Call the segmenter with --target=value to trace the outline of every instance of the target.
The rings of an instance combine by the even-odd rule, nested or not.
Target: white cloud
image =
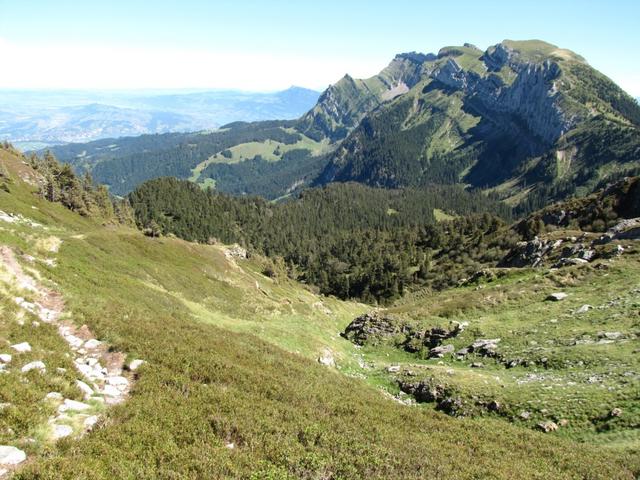
[[[293,85],[322,88],[336,81],[347,72],[356,77],[369,77],[384,67],[384,62],[367,59],[354,59],[306,57],[296,56],[260,55],[244,52],[171,49],[154,49],[120,46],[51,44],[45,45],[18,45],[0,38],[0,53],[4,66],[0,81],[0,88],[101,89],[166,88],[228,88],[265,91],[281,89]]]

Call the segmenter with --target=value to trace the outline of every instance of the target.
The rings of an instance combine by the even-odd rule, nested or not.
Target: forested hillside
[[[388,302],[401,296],[407,288],[426,285],[440,288],[451,285],[479,268],[483,263],[499,259],[514,240],[509,236],[499,236],[495,234],[504,222],[488,212],[509,218],[509,209],[479,193],[469,193],[459,186],[435,187],[425,190],[390,190],[374,189],[356,184],[340,184],[304,191],[298,199],[276,204],[257,198],[235,198],[209,190],[204,191],[192,183],[167,177],[147,182],[136,189],[129,197],[139,225],[151,234],[174,234],[184,239],[206,243],[237,242],[272,258],[275,264],[268,268],[270,274],[286,274],[318,287],[321,293],[335,295],[341,298],[357,298],[370,302]],[[439,224],[434,214],[437,209],[466,217]]]

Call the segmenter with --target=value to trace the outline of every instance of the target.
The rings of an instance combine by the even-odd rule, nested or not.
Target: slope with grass
[[[276,282],[260,275],[259,257],[244,260],[236,248],[192,244],[173,238],[147,238],[128,227],[104,227],[95,219],[83,218],[59,205],[37,198],[19,178],[29,173],[22,159],[4,151],[0,155],[12,181],[8,192],[0,191],[0,210],[35,221],[54,232],[62,241],[55,266],[37,263],[35,267],[44,281],[56,286],[74,323],[87,325],[96,336],[118,350],[147,361],[137,372],[135,385],[126,403],[108,410],[102,423],[82,439],[67,438],[42,447],[29,441],[31,414],[25,413],[24,429],[3,430],[3,441],[20,441],[33,460],[14,473],[16,479],[55,478],[425,478],[633,478],[631,459],[621,453],[584,446],[487,419],[455,419],[422,409],[410,409],[385,398],[360,379],[347,377],[314,361],[318,353],[330,348],[339,368],[357,374],[356,347],[337,335],[350,319],[364,310],[363,306],[320,297],[283,278]],[[18,252],[37,256],[34,242],[40,234],[27,220],[19,225],[2,223],[0,242]],[[3,315],[2,324],[10,339],[32,327],[16,324],[12,315]],[[54,336],[44,347],[64,363],[67,347]],[[48,387],[38,386],[34,394],[14,401],[40,409],[39,397]],[[11,305],[3,296],[3,308]],[[3,417],[3,422],[19,421]]]
[[[414,292],[390,307],[356,319],[342,334],[361,347],[362,359],[369,368],[367,375],[402,401],[419,404],[458,417],[495,418],[528,428],[546,431],[587,444],[596,444],[609,451],[627,452],[639,459],[640,445],[640,396],[640,318],[637,311],[640,304],[640,274],[638,178],[629,179],[591,197],[554,205],[511,227],[531,240],[519,244],[499,263],[503,268],[484,268],[455,288],[439,292]]]

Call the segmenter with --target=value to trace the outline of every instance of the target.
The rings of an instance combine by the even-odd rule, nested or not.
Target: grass
[[[446,386],[465,401],[469,415],[502,418],[528,428],[535,428],[540,421],[569,422],[556,435],[637,454],[640,450],[640,414],[638,393],[640,389],[640,360],[638,356],[640,319],[637,312],[640,305],[640,256],[632,244],[627,244],[628,255],[607,264],[606,273],[588,266],[572,267],[556,271],[526,270],[512,272],[492,282],[458,288],[437,294],[417,295],[388,310],[391,314],[429,326],[446,326],[452,320],[469,322],[468,329],[450,342],[457,350],[469,345],[478,338],[501,338],[498,351],[506,359],[518,359],[530,365],[510,368],[493,359],[472,355],[461,361],[449,356],[443,359],[421,360],[415,356],[392,358],[391,363],[413,370],[417,379],[432,379]],[[371,348],[364,353],[364,360],[384,371],[389,364],[389,351]],[[564,291],[570,296],[562,302],[549,302],[545,300],[549,293]],[[491,413],[477,404],[497,400],[502,406],[499,412]],[[602,343],[603,332],[621,332],[625,339]],[[596,307],[583,314],[574,313],[585,303]],[[624,412],[621,417],[609,417],[609,411],[620,407]],[[473,362],[482,362],[485,368],[470,368]],[[519,415],[526,410],[531,416],[524,421]]]
[[[146,359],[127,402],[108,410],[103,424],[81,440],[66,439],[48,447],[45,455],[37,456],[13,477],[19,479],[67,478],[80,479],[147,478],[324,478],[343,479],[368,478],[633,478],[629,459],[621,452],[612,452],[533,432],[495,419],[454,419],[425,408],[409,408],[390,401],[364,381],[320,365],[314,359],[321,344],[335,349],[337,354],[359,358],[360,352],[336,334],[363,306],[319,297],[300,285],[282,280],[277,283],[260,276],[259,258],[229,262],[220,247],[190,244],[173,238],[150,239],[131,229],[103,226],[35,198],[24,185],[15,180],[10,194],[0,193],[0,210],[23,214],[40,222],[62,239],[56,267],[38,266],[38,270],[64,294],[68,314],[78,325],[86,323],[99,339],[134,358]],[[26,239],[40,235],[36,229],[22,226],[2,229],[1,243],[32,254],[34,243]],[[66,347],[53,336],[37,349],[50,350],[63,362]],[[0,152],[14,178],[20,162]],[[48,385],[33,391],[38,398],[48,389]],[[350,373],[356,373],[352,361],[345,361]],[[373,384],[389,382],[379,374]],[[29,399],[15,401],[29,406]]]
[[[237,163],[254,158],[255,156],[260,155],[264,160],[274,162],[280,160],[283,154],[291,150],[300,149],[306,149],[311,151],[315,156],[326,152],[329,146],[326,140],[319,142],[303,135],[301,140],[293,144],[287,144],[269,139],[262,142],[249,142],[233,146],[227,150],[231,152],[231,157],[227,158],[219,152],[200,163],[192,170],[192,175],[189,180],[197,182],[202,172],[207,166],[213,163]]]

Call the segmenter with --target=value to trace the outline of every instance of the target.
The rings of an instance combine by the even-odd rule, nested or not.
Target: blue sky
[[[274,90],[294,84],[320,89],[347,73],[360,77],[373,75],[387,64],[395,53],[407,51],[436,51],[443,46],[469,42],[485,48],[506,38],[521,39],[539,38],[576,51],[634,95],[640,96],[640,1],[547,0],[527,1],[466,1],[444,2],[391,0],[257,1],[210,1],[192,0],[170,1],[111,0],[93,1],[0,0],[0,56],[11,61],[15,68],[3,68],[0,87],[53,88],[235,88],[254,90]]]

